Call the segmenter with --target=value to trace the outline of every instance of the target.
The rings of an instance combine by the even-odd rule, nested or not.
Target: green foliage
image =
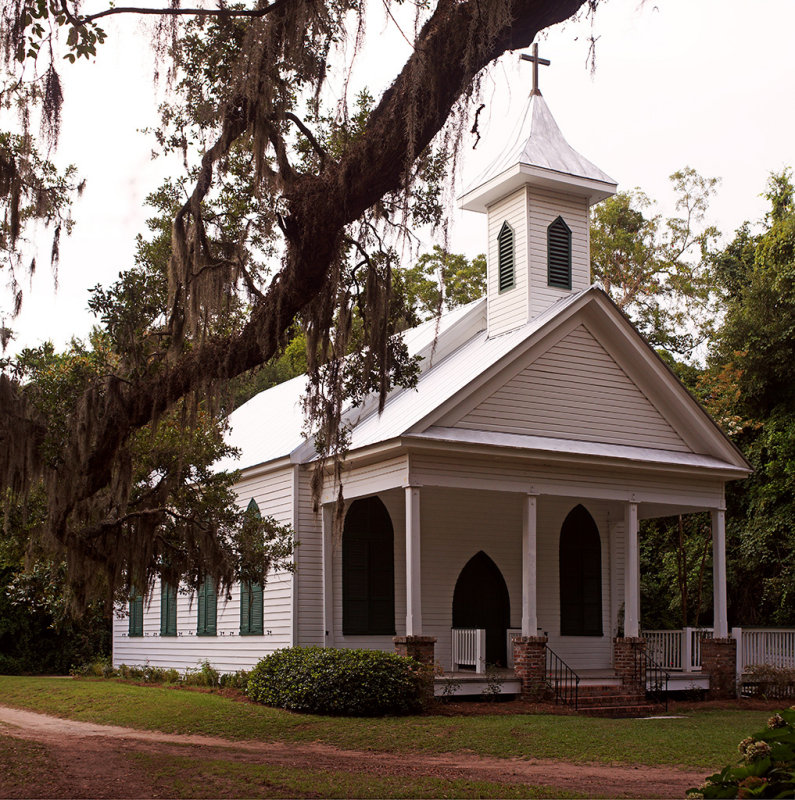
[[[723,770],[708,777],[703,785],[688,791],[688,797],[719,798],[792,798],[795,794],[795,707],[776,714],[769,718],[766,728],[742,740],[737,747],[742,757],[738,764],[725,766]]]
[[[314,647],[306,648],[295,647],[277,651],[261,660],[251,672],[247,693],[251,699],[264,704],[303,712],[350,716],[374,716],[414,713],[423,706],[424,682],[428,679],[421,665],[413,659],[375,650],[335,649]]]
[[[408,305],[414,309],[420,319],[427,319],[479,298],[486,292],[486,255],[479,255],[470,261],[463,255],[450,252],[435,244],[431,253],[423,253],[413,267],[402,271],[402,279]]]
[[[706,264],[718,234],[714,228],[702,224],[717,183],[716,179],[704,178],[689,167],[670,175],[677,197],[676,208],[682,215],[663,220],[659,214],[647,216],[653,202],[641,191],[621,192],[594,207],[591,224],[591,264],[592,280],[599,282],[620,308],[626,312],[651,344],[688,358],[693,357],[695,349],[711,335],[714,323],[714,291]]]
[[[150,665],[136,666],[121,665],[117,668],[113,668],[108,657],[86,662],[80,666],[71,668],[68,673],[75,677],[117,678],[150,684],[175,684],[194,687],[217,688],[230,688],[245,690],[249,679],[249,671],[242,670],[232,673],[221,673],[206,660],[195,669],[186,669],[183,674],[173,668],[163,668]]]

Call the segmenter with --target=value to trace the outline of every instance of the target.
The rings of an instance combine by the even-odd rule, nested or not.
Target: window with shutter
[[[260,635],[264,634],[263,593],[263,587],[257,583],[243,582],[241,586],[240,629],[240,635]]]
[[[508,290],[515,286],[515,263],[514,240],[514,232],[507,222],[504,222],[498,235],[498,287],[500,292]]]
[[[129,603],[129,623],[128,636],[134,637],[143,636],[143,596],[135,593],[134,588]]]
[[[548,286],[567,289],[572,289],[572,259],[571,230],[559,215],[549,226],[547,232],[548,258]]]
[[[214,584],[211,578],[207,576],[198,591],[198,608],[197,635],[204,636],[213,636],[217,635],[217,597]]]
[[[394,536],[392,524],[387,510],[379,498],[373,497],[355,501],[349,509],[344,523],[342,545],[343,599],[343,635],[393,635],[395,631],[394,616]]]
[[[591,515],[582,505],[578,505],[568,515],[562,526],[559,547],[559,567],[561,635],[580,636],[602,636],[602,606],[601,543],[598,529]]]
[[[161,582],[161,613],[160,636],[177,636],[177,592],[175,587],[165,582]]]

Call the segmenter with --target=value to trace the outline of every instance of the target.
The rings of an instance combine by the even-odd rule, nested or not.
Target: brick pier
[[[733,638],[716,638],[714,639],[703,639],[701,643],[701,654],[702,672],[709,675],[709,682],[708,699],[714,699],[734,698],[737,694],[736,679],[736,653],[737,641]]]
[[[514,668],[517,676],[521,681],[521,695],[523,699],[537,700],[543,698],[547,691],[546,680],[546,645],[548,640],[546,636],[514,637],[513,644]]]
[[[411,657],[424,664],[434,665],[434,660],[435,646],[436,638],[428,636],[397,636],[392,638],[398,655]]]

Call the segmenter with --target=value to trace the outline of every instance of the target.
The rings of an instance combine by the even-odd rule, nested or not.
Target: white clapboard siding
[[[289,614],[292,576],[283,572],[270,575],[264,590],[264,635],[240,636],[240,592],[238,584],[232,588],[232,598],[228,601],[221,595],[217,600],[217,636],[197,636],[198,605],[195,596],[181,591],[177,595],[177,636],[160,636],[160,582],[156,581],[151,597],[144,601],[143,637],[128,637],[128,617],[114,618],[113,633],[113,664],[135,666],[148,665],[185,671],[199,668],[205,660],[222,673],[229,673],[244,669],[250,669],[265,655],[290,644],[291,627]]]
[[[198,609],[195,597],[180,590],[177,596],[177,637],[160,636],[160,583],[156,581],[151,597],[144,602],[144,637],[128,637],[128,617],[115,618],[113,628],[113,664],[170,666],[179,670],[194,669],[206,660],[222,673],[252,668],[261,657],[277,649],[290,646],[293,642],[293,574],[283,572],[270,575],[263,591],[264,621],[264,635],[240,636],[240,590],[237,584],[232,589],[232,597],[228,602],[221,595],[218,599],[217,636],[196,636]],[[283,468],[244,479],[236,488],[240,506],[246,508],[251,498],[256,501],[263,516],[271,516],[281,524],[293,524],[293,467]]]
[[[591,283],[589,245],[589,213],[587,199],[553,192],[535,187],[528,187],[529,199],[529,221],[528,258],[530,278],[529,295],[530,307],[529,318],[534,318],[560,299],[588,287]],[[547,233],[548,226],[560,215],[571,230],[572,286],[570,290],[548,286]]]
[[[690,448],[583,324],[579,325],[457,422],[454,427],[599,442],[689,452]]]
[[[488,290],[487,322],[489,335],[492,336],[512,330],[526,323],[528,310],[527,301],[528,293],[527,270],[527,193],[524,187],[489,207],[488,218],[487,276]],[[499,289],[499,266],[497,237],[505,221],[514,230],[514,253],[515,283],[514,287],[501,293]]]

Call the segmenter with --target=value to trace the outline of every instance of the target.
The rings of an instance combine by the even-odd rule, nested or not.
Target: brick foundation
[[[613,664],[616,675],[622,679],[622,685],[636,689],[641,687],[645,693],[646,666],[645,660],[637,658],[638,651],[645,652],[647,642],[641,637],[614,637],[613,642]]]
[[[434,665],[434,654],[436,638],[428,636],[397,636],[392,638],[398,655],[411,657],[424,664]]]
[[[521,695],[523,699],[537,700],[542,698],[547,692],[546,677],[546,646],[548,639],[544,636],[532,636],[530,637],[514,637],[513,642],[513,652],[515,673],[521,682]]]
[[[732,638],[703,639],[701,643],[701,654],[702,672],[709,675],[709,684],[708,699],[723,699],[736,697],[737,692],[736,681],[736,653],[737,641]]]

